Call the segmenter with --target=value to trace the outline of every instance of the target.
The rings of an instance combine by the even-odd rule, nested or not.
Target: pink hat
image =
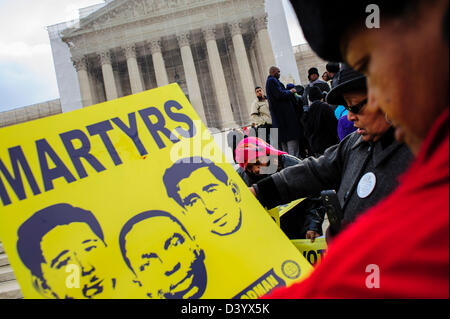
[[[261,139],[256,137],[249,137],[242,140],[238,145],[235,152],[235,157],[240,166],[245,169],[249,163],[256,163],[256,159],[263,156],[267,156],[272,155],[277,156],[282,155],[287,153],[276,149]]]

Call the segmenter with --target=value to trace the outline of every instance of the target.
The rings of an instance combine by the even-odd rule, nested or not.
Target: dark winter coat
[[[307,113],[306,111],[302,119],[305,136],[309,143],[311,150],[314,155],[322,155],[325,151],[329,147],[339,143],[339,139],[337,133],[337,126],[338,122],[331,107],[326,102],[316,101],[311,104]]]
[[[294,96],[290,90],[286,90],[285,86],[275,77],[269,76],[266,83],[266,93],[269,103],[269,107],[273,123],[272,122],[273,128],[278,128],[279,140],[281,142],[287,142],[291,140],[297,140],[300,138],[300,134],[297,114],[293,106]]]
[[[308,102],[309,102],[308,98],[311,87],[315,86],[319,88],[323,93],[327,93],[331,91],[329,84],[322,80],[318,79],[317,80],[313,82],[308,84],[305,88],[305,90],[304,95],[307,101]]]
[[[290,167],[259,182],[254,187],[258,198],[263,206],[270,208],[293,201],[298,198],[317,196],[323,190],[335,189],[337,193],[338,198],[344,214],[343,221],[344,226],[354,221],[357,216],[376,204],[392,192],[398,185],[398,178],[408,167],[413,157],[406,145],[394,140],[394,130],[390,129],[378,142],[364,142],[360,136],[355,132],[346,137],[340,144],[333,146],[326,150],[325,154],[319,158],[310,157],[304,160],[298,165]],[[376,182],[372,191],[367,197],[361,198],[357,191],[359,182],[364,175],[370,172],[376,176]]]

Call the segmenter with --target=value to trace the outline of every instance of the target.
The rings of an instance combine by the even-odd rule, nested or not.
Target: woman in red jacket
[[[449,108],[448,82],[449,62],[448,31],[448,0],[400,0],[396,1],[378,0],[353,0],[344,2],[325,1],[291,0],[306,38],[314,51],[325,60],[346,62],[368,77],[368,107],[376,105],[385,111],[396,127],[396,139],[405,141],[417,157],[411,168],[401,179],[401,184],[393,194],[367,212],[335,239],[323,261],[306,281],[274,292],[270,297],[275,298],[449,298]],[[444,74],[438,81],[429,81],[430,66]],[[398,74],[410,74],[406,79]]]

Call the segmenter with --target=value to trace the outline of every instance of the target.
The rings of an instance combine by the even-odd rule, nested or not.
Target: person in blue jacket
[[[283,84],[279,81],[280,75],[280,69],[277,67],[271,67],[269,72],[270,74],[268,77],[266,84],[266,93],[269,103],[269,107],[273,123],[273,128],[278,128],[278,135],[282,150],[295,157],[299,157],[299,145],[300,133],[295,106],[293,105],[295,89],[287,90]],[[275,140],[271,142],[274,144]]]

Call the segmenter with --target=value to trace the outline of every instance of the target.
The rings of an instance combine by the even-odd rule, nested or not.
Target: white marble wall
[[[46,117],[53,115],[62,113],[61,103],[59,99],[50,101],[16,109],[0,113],[0,127],[4,127],[30,121],[41,118]]]

